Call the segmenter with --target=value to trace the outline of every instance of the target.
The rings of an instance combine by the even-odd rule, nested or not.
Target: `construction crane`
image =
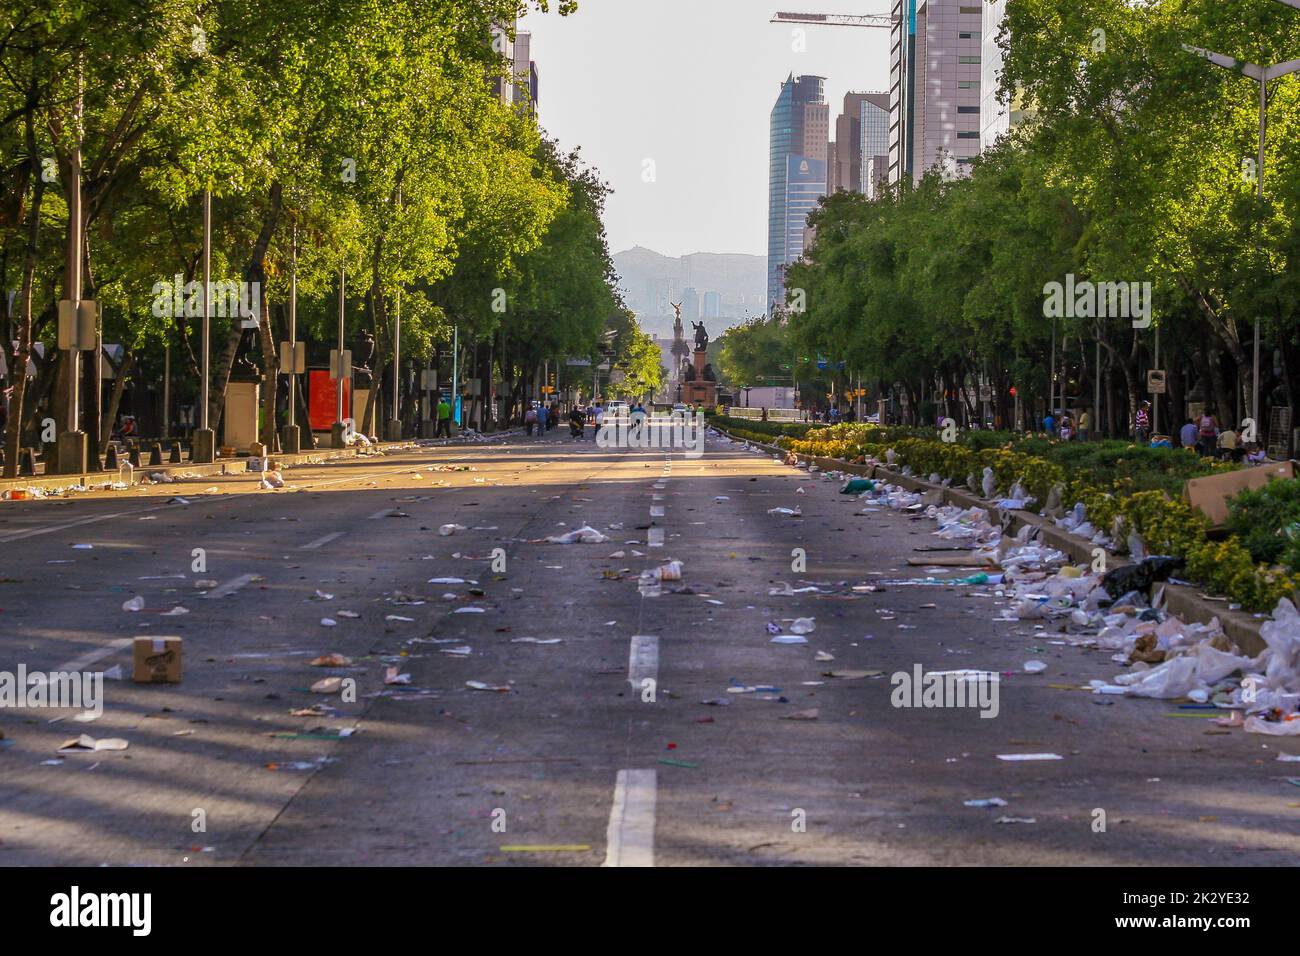
[[[769,22],[774,23],[787,23],[811,25],[842,26],[890,29],[896,19],[888,15],[850,15],[819,13],[777,12]]]

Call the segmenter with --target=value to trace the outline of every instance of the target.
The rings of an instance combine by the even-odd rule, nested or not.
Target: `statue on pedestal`
[[[706,351],[708,346],[709,338],[703,322],[691,322],[695,332],[695,347],[696,351]]]

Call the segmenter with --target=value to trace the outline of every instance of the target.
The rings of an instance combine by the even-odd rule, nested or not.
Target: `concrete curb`
[[[418,447],[414,440],[395,442],[381,442],[359,449],[354,446],[346,449],[321,449],[289,455],[281,454],[268,456],[271,469],[278,469],[362,457],[360,450],[387,451]],[[0,480],[0,490],[39,488],[43,490],[64,489],[81,485],[92,487],[115,481],[117,475],[106,470],[72,475],[29,476],[22,478]],[[220,459],[212,464],[191,464],[186,462],[153,466],[143,465],[135,469],[135,475],[162,472],[191,474],[199,477],[247,473],[250,457]]]
[[[1248,612],[1228,610],[1226,601],[1207,599],[1199,588],[1187,585],[1164,584],[1166,609],[1189,623],[1207,623],[1216,616],[1225,633],[1247,656],[1257,656],[1266,646],[1259,632],[1263,620]],[[938,492],[942,503],[963,508],[978,507],[988,512],[993,523],[998,524],[1000,508],[968,491],[946,487],[896,473],[882,466],[855,464],[836,459],[799,454],[797,459],[817,466],[823,470],[834,470],[864,477],[879,478],[909,490],[921,492]],[[1039,529],[1039,538],[1052,547],[1062,551],[1077,563],[1092,563],[1094,546],[1088,541],[1063,530],[1048,519],[1027,510],[1005,511],[1008,517],[1007,532],[1014,534],[1026,525]],[[715,425],[714,429],[737,441],[748,441],[750,445],[784,457],[789,451],[776,446],[736,437]],[[1132,563],[1123,557],[1106,552],[1107,567],[1120,567]]]

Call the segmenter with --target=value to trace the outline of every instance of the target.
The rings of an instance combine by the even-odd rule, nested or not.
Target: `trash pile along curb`
[[[988,565],[1002,568],[1002,574],[977,574],[955,579],[919,578],[893,584],[994,586],[994,593],[972,592],[1006,605],[999,620],[1016,623],[1039,620],[1059,624],[1064,644],[1112,652],[1111,662],[1126,669],[1111,680],[1094,679],[1080,689],[1102,694],[1190,701],[1185,708],[1227,714],[1215,723],[1273,736],[1300,735],[1300,613],[1289,599],[1280,601],[1271,618],[1246,629],[1254,641],[1233,640],[1208,601],[1201,610],[1209,620],[1189,624],[1169,608],[1167,598],[1178,561],[1151,556],[1135,563],[1107,559],[1105,574],[1093,571],[1090,563],[1071,564],[1072,552],[1094,553],[1106,536],[1087,525],[1081,506],[1054,522],[1023,510],[1027,502],[1015,496],[988,502],[906,474],[897,475],[875,462],[857,466],[831,459],[819,459],[729,435],[715,428],[716,433],[748,450],[840,482],[871,509],[910,513],[935,521],[939,538],[962,542]],[[867,473],[873,478],[868,489],[852,476]],[[1014,535],[1004,533],[1016,518],[1019,527]],[[1062,538],[1066,548],[1052,547],[1051,538]],[[1149,598],[1140,585],[1156,586]],[[995,513],[1003,519],[997,527],[990,519]],[[944,503],[949,498],[966,499],[959,504]]]

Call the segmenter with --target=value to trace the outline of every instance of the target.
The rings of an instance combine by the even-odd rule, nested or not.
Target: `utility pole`
[[[67,413],[66,430],[57,436],[55,471],[66,475],[85,473],[87,466],[87,435],[80,427],[80,350],[94,348],[95,327],[87,319],[93,316],[94,302],[81,302],[82,285],[81,276],[83,240],[82,205],[82,136],[83,101],[81,61],[78,57],[75,98],[71,127],[72,143],[69,157],[68,206],[68,240],[65,282],[65,298],[59,304],[59,347],[67,353]]]

